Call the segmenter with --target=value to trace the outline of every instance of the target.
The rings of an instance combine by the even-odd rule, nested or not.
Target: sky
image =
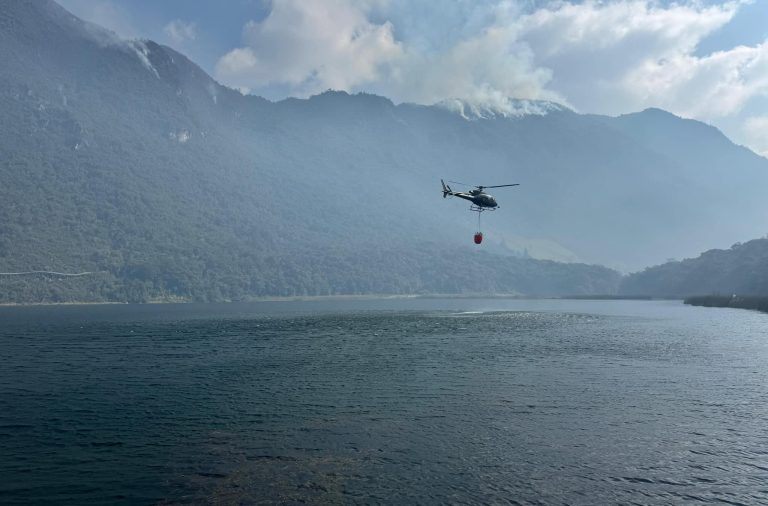
[[[617,115],[657,107],[716,126],[736,142],[768,157],[768,0],[601,0],[235,0],[58,0],[65,7],[78,16],[111,29],[126,38],[147,38],[170,46],[188,56],[222,84],[274,100],[290,96],[305,97],[331,89],[379,94],[400,102],[427,104],[458,98],[503,111],[511,106],[509,98],[553,100],[582,113]]]

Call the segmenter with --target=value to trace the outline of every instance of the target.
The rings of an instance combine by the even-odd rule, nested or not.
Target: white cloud
[[[620,49],[621,54],[630,58],[629,62],[650,55],[662,55],[693,50],[702,37],[721,27],[730,20],[738,5],[733,2],[705,7],[697,3],[662,5],[656,2],[644,0],[625,0],[610,2],[589,1],[577,4],[559,1],[521,17],[521,35],[535,48],[537,55],[544,60],[558,54],[573,54],[585,51],[613,51]]]
[[[163,30],[164,34],[173,45],[179,46],[183,46],[185,42],[196,40],[197,31],[196,24],[192,22],[186,22],[180,19],[175,19],[166,24]]]
[[[727,85],[733,83],[733,75],[728,73],[748,58],[737,51],[701,57],[695,56],[696,47],[703,39],[728,23],[741,5],[736,2],[705,6],[697,2],[664,6],[656,2],[641,0],[625,0],[609,3],[590,1],[579,4],[558,2],[519,19],[521,37],[532,48],[537,65],[551,69],[554,77],[549,85],[565,96],[581,110],[590,112],[619,113],[650,106],[666,107],[679,114],[712,117],[733,112],[743,103],[738,90],[729,91]]]
[[[401,47],[394,39],[391,23],[376,24],[369,21],[360,3],[353,4],[352,0],[328,0],[321,2],[309,2],[302,0],[274,0],[270,14],[261,22],[249,21],[243,29],[244,47],[234,49],[220,59],[216,66],[216,76],[234,87],[258,88],[276,83],[286,85],[292,94],[305,95],[328,89],[347,89],[380,79],[383,66],[401,56]]]
[[[629,73],[625,81],[626,88],[632,94],[629,98],[641,103],[652,102],[685,116],[710,120],[740,113],[750,100],[768,94],[768,44],[764,43],[755,47],[738,47],[699,58],[685,54],[659,62],[650,61],[634,71]]]

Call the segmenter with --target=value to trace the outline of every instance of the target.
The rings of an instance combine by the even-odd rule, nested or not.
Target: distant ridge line
[[[78,273],[64,273],[52,271],[43,271],[35,270],[37,271],[13,272],[0,272],[0,276],[18,276],[22,275],[43,274],[48,274],[60,276],[72,277],[76,277],[100,273],[106,271],[89,271]]]

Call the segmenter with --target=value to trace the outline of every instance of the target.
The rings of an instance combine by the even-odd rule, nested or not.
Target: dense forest
[[[621,274],[603,267],[500,256],[466,249],[442,252],[428,247],[420,247],[405,253],[400,249],[389,251],[371,247],[352,254],[341,250],[334,254],[314,254],[302,258],[285,255],[262,257],[226,257],[221,265],[208,267],[195,259],[174,258],[164,263],[154,261],[118,266],[88,275],[73,278],[40,273],[21,277],[0,275],[0,302],[27,302],[48,303],[72,301],[92,302],[107,301],[143,302],[162,301],[227,301],[269,296],[291,296],[393,294],[491,294],[539,295],[615,293]]]

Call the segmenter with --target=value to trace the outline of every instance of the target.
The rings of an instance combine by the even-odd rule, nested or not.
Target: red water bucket
[[[481,244],[483,239],[483,235],[482,232],[476,232],[478,233],[474,234],[474,243],[477,244]]]

